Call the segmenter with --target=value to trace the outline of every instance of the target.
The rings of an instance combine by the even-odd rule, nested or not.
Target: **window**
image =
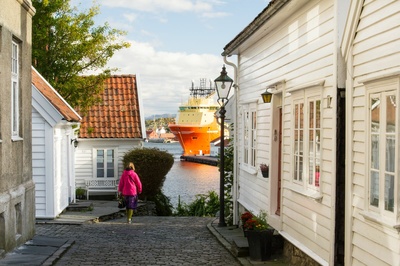
[[[393,214],[397,204],[395,197],[397,193],[396,168],[395,166],[397,161],[396,151],[397,139],[396,135],[397,127],[396,121],[397,119],[397,114],[396,110],[397,104],[396,91],[386,91],[384,92],[373,93],[369,95],[369,131],[370,147],[369,186],[369,200],[370,210],[380,213],[384,213]]]
[[[12,94],[11,105],[12,107],[11,114],[12,124],[11,122],[12,130],[12,137],[18,137],[19,135],[19,79],[19,48],[17,43],[13,41],[12,43],[11,74],[11,96]]]
[[[114,178],[116,177],[115,168],[116,170],[115,163],[115,150],[113,149],[98,149],[97,151],[96,164],[96,177],[99,178]]]
[[[256,159],[256,149],[257,131],[256,133],[257,125],[257,120],[256,105],[250,105],[244,112],[244,119],[243,148],[243,163],[248,166],[254,168]]]
[[[321,100],[315,97],[307,99],[306,103],[302,100],[298,100],[294,102],[293,123],[294,123],[293,130],[293,167],[294,165],[293,174],[293,181],[298,184],[305,186],[305,187],[318,190],[320,183],[320,168],[321,154],[320,150],[321,146],[320,142],[321,130]]]

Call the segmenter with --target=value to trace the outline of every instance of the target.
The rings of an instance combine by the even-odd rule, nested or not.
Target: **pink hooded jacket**
[[[121,176],[118,187],[118,192],[120,192],[125,196],[132,196],[140,194],[142,191],[142,185],[140,180],[137,174],[132,170],[124,170]]]

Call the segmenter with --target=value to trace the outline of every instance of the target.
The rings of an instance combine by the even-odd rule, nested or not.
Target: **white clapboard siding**
[[[54,218],[64,210],[69,205],[69,195],[68,197],[69,188],[68,179],[69,181],[67,166],[68,168],[69,155],[68,148],[69,140],[67,137],[67,130],[62,126],[59,128],[51,126],[40,114],[35,108],[32,108],[32,165],[33,181],[35,182],[36,214],[36,218]]]
[[[32,108],[32,166],[33,180],[35,183],[36,205],[36,218],[54,218],[66,208],[69,202],[68,193],[68,171],[64,168],[68,166],[68,155],[66,143],[68,143],[68,139],[66,139],[66,131],[64,128],[60,129],[53,128],[40,114],[35,108]],[[54,202],[53,198],[59,199]],[[55,139],[53,147],[53,137]]]
[[[364,214],[367,210],[369,204],[368,199],[368,160],[367,155],[369,145],[366,134],[368,123],[366,119],[368,111],[368,105],[367,92],[362,80],[389,76],[400,71],[400,1],[361,1],[362,6],[360,14],[354,14],[360,17],[355,21],[356,31],[350,50],[352,59],[348,63],[349,72],[354,74],[347,79],[352,79],[351,98],[348,102],[346,108],[352,111],[352,119],[349,126],[352,138],[348,142],[352,152],[346,164],[350,166],[351,188],[348,188],[351,193],[351,199],[349,199],[351,219],[349,221],[352,226],[348,233],[348,249],[345,251],[349,253],[347,262],[353,265],[400,265],[400,237],[398,231],[387,224],[369,220]]]
[[[103,149],[110,148],[116,149],[117,153],[115,157],[117,165],[117,174],[116,178],[120,177],[123,171],[123,164],[122,160],[125,153],[130,150],[134,148],[139,146],[142,140],[138,139],[80,139],[75,155],[75,177],[76,187],[85,188],[85,180],[88,179],[95,178],[95,158],[96,154],[94,154],[95,149],[99,148]],[[96,193],[90,193],[93,195]]]
[[[35,184],[35,189],[36,199],[35,203],[36,209],[36,217],[42,217],[46,215],[46,181],[45,144],[44,138],[46,123],[42,116],[35,110],[37,109],[32,108],[32,166],[33,180]]]
[[[293,137],[292,126],[292,98],[282,94],[282,206],[281,210],[282,230],[308,250],[319,256],[327,265],[332,259],[334,227],[332,212],[335,202],[333,193],[335,185],[336,159],[336,113],[334,109],[326,109],[326,104],[322,99],[328,95],[334,96],[336,92],[336,79],[333,75],[336,71],[336,41],[334,7],[334,1],[328,0],[321,1],[309,1],[296,12],[274,28],[265,33],[257,33],[246,42],[241,50],[238,71],[240,83],[239,98],[239,106],[251,102],[258,102],[257,117],[257,157],[256,166],[265,161],[270,161],[271,125],[271,113],[268,105],[259,102],[261,93],[265,91],[266,86],[285,79],[285,90],[303,87],[307,90],[305,84],[313,84],[322,81],[324,85],[321,89],[321,125],[322,129],[321,140],[322,155],[321,184],[322,200],[317,202],[306,196],[293,191],[289,188],[292,184],[293,155],[292,146]],[[243,206],[252,210],[268,210],[270,201],[269,194],[269,180],[242,170],[239,173],[239,201]],[[243,118],[239,117],[238,125],[239,131],[237,137],[242,141]],[[238,160],[243,161],[242,149],[239,149]]]
[[[333,40],[332,23],[333,25],[330,1],[322,1],[320,8],[326,10],[331,10],[323,15],[309,18],[314,26],[313,20],[317,18],[321,20],[321,31],[319,36],[308,37],[307,33],[301,33],[307,29],[308,12],[313,9],[308,5],[304,10],[302,17],[298,20],[305,21],[300,27],[300,29],[295,28],[296,20],[289,19],[276,30],[267,35],[258,41],[257,45],[251,47],[251,49],[244,51],[246,60],[242,60],[240,66],[240,74],[244,79],[241,78],[241,91],[245,88],[252,87],[268,82],[280,80],[283,75],[289,86],[292,81],[297,85],[315,80],[315,77],[322,76],[317,73],[323,70],[324,66],[332,64],[332,60],[322,61],[333,53],[332,40]],[[298,50],[293,47],[292,43],[297,43],[302,44],[296,47]],[[304,78],[305,74],[308,77]]]
[[[75,157],[75,176],[76,188],[84,188],[85,186],[85,179],[89,179],[94,177],[93,170],[93,150],[90,145],[85,145],[85,141],[80,141],[76,150]]]
[[[70,193],[70,187],[74,187],[71,183],[70,169],[72,163],[71,156],[72,149],[70,141],[70,134],[72,131],[72,125],[66,125],[53,106],[39,97],[35,89],[34,92],[32,115],[32,177],[35,184],[35,194],[36,218],[54,218],[60,214],[68,205],[71,199]],[[40,108],[36,110],[35,106]]]
[[[283,187],[283,205],[282,209],[283,223],[283,230],[287,230],[288,234],[326,261],[331,259],[330,255],[333,241],[331,241],[332,233],[334,229],[332,223],[328,223],[333,219],[331,209],[334,205],[332,190],[332,180],[334,177],[335,167],[332,162],[335,156],[335,129],[333,128],[335,124],[335,113],[330,109],[325,109],[322,100],[321,119],[322,132],[321,139],[322,156],[321,175],[321,192],[323,197],[321,202],[309,201],[311,199]],[[320,35],[317,41],[307,46],[305,53],[300,46],[299,52],[293,52],[291,68],[282,66],[283,69],[287,69],[287,75],[285,72],[285,77],[287,88],[299,86],[321,79],[325,81],[324,91],[335,91],[330,88],[334,82],[332,74],[334,71],[334,54],[335,48],[334,43],[333,22],[333,1],[323,1],[314,8],[319,8],[324,13],[319,15],[324,22],[321,27]],[[283,167],[285,183],[289,186],[292,179],[292,138],[293,134],[291,130],[292,110],[290,99],[284,103],[284,139],[283,146],[286,165]],[[298,43],[306,43],[306,39],[307,33],[299,38]],[[307,21],[306,17],[309,13],[308,9],[299,20]],[[305,206],[308,206],[308,212],[303,210]]]

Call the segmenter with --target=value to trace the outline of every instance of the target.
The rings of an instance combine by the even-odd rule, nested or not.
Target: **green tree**
[[[73,106],[78,106],[84,112],[91,106],[100,101],[99,95],[103,91],[104,81],[114,70],[105,66],[116,51],[129,47],[130,43],[120,40],[126,33],[117,29],[113,29],[106,23],[101,26],[95,26],[93,18],[99,14],[99,6],[95,4],[88,10],[84,12],[78,12],[77,7],[70,8],[70,0],[31,0],[37,12],[33,18],[32,41],[32,57],[33,65],[50,84]],[[95,72],[100,74],[83,77],[82,75]]]

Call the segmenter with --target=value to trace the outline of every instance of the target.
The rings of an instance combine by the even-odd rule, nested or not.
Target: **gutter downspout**
[[[234,168],[233,177],[233,183],[232,187],[233,189],[232,193],[233,209],[233,224],[238,226],[239,222],[239,211],[237,202],[238,194],[238,169],[239,169],[237,161],[237,155],[238,151],[237,149],[238,141],[236,136],[234,139],[234,159],[233,161],[234,165],[233,170]],[[226,64],[234,68],[234,79],[235,99],[234,110],[235,114],[233,117],[234,129],[234,133],[238,133],[237,132],[238,111],[237,113],[238,106],[238,102],[239,95],[238,90],[239,88],[237,80],[237,67],[234,63],[227,61],[227,57],[225,54],[223,57]],[[237,137],[237,134],[233,134],[236,135]]]
[[[72,202],[75,203],[76,203],[76,189],[75,170],[75,147],[72,147],[73,151],[72,153],[71,160],[73,161],[72,166],[74,167],[71,167],[70,184],[72,198]],[[72,134],[73,132],[73,136],[71,137],[75,137],[78,138],[77,132],[80,128],[81,125],[80,122],[78,122],[76,123],[77,127],[73,129]],[[70,139],[69,141],[71,141]],[[71,142],[70,143],[71,145]]]

